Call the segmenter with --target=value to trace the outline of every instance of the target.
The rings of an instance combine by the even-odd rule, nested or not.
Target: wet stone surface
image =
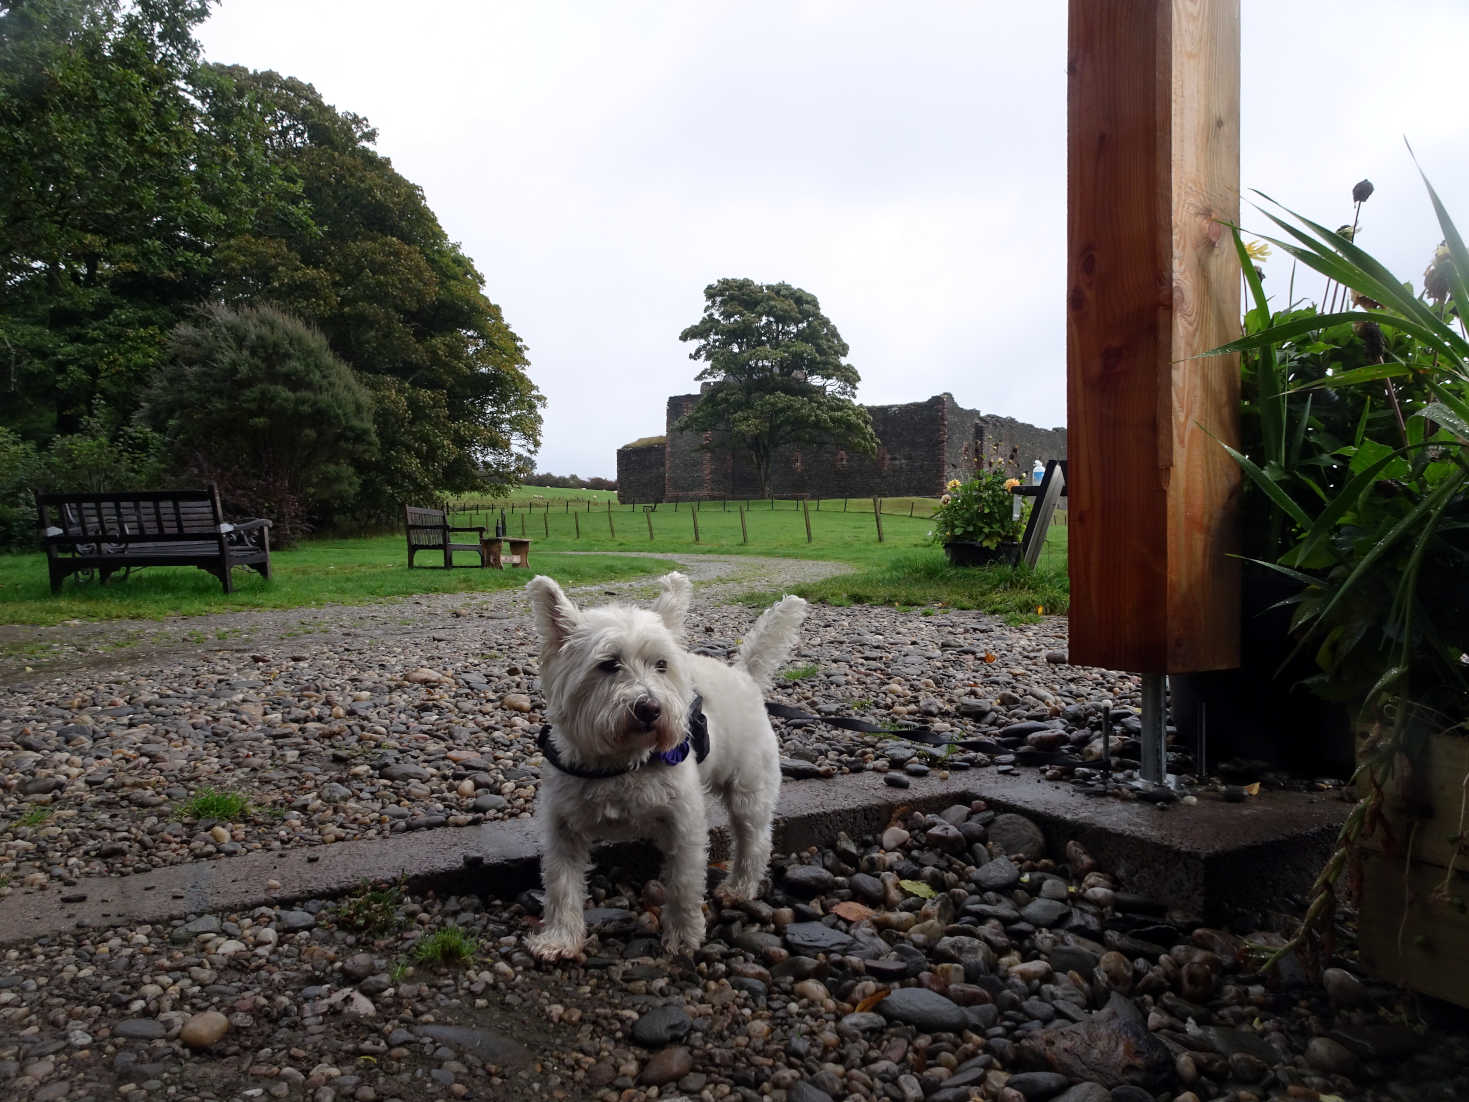
[[[351,896],[19,941],[0,950],[0,1080],[17,1100],[114,1097],[374,1099],[713,1099],[1054,1102],[1211,1102],[1330,1098],[1432,1102],[1469,1097],[1469,1047],[1462,1017],[1406,999],[1360,974],[1347,925],[1323,983],[1307,983],[1299,966],[1262,976],[1248,946],[1280,944],[1280,912],[1229,929],[1201,929],[1132,895],[1078,846],[1048,853],[1028,820],[960,804],[934,814],[898,812],[885,831],[775,858],[761,899],[709,909],[709,941],[690,957],[666,958],[659,947],[661,887],[624,868],[594,869],[585,958],[553,966],[535,962],[523,945],[537,921],[535,895],[437,897],[374,884]],[[427,598],[374,607],[208,618],[221,647],[148,645],[108,656],[81,625],[55,665],[0,672],[0,893],[210,858],[227,868],[232,855],[529,815],[539,774],[533,736],[541,721],[532,636],[519,593]],[[1136,677],[1064,664],[1065,622],[1010,627],[977,613],[815,608],[778,697],[813,712],[922,724],[970,743],[939,761],[924,746],[793,720],[777,721],[789,777],[872,770],[921,788],[925,770],[1032,768],[1111,792],[1095,764],[1102,703],[1137,704]],[[726,655],[758,610],[718,603],[739,588],[792,585],[821,564],[738,564],[702,569],[693,645]],[[247,796],[250,809],[211,820],[179,811],[203,785]],[[648,584],[616,587],[646,598]]]

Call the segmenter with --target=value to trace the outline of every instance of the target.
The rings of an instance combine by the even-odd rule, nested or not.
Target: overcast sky
[[[312,83],[336,108],[366,116],[379,130],[377,149],[424,191],[431,209],[485,276],[487,293],[528,347],[531,377],[547,399],[537,470],[612,478],[618,445],[663,431],[666,396],[693,391],[698,367],[677,334],[701,316],[704,286],[724,275],[795,284],[813,293],[850,346],[864,405],[917,401],[947,390],[963,405],[1051,427],[1065,424],[1065,3],[746,0],[740,3],[518,0],[222,0],[199,34],[209,60],[277,71]],[[1366,176],[1378,189],[1363,211],[1361,241],[1415,288],[1440,234],[1403,140],[1406,135],[1450,210],[1469,234],[1469,118],[1458,108],[1469,35],[1469,3],[1243,0],[1242,182],[1330,226],[1351,221],[1351,185]],[[1283,300],[1290,268],[1271,263],[1266,287]],[[1320,279],[1300,276],[1295,292],[1316,298]],[[1265,229],[1264,220],[1246,208],[1245,226]]]

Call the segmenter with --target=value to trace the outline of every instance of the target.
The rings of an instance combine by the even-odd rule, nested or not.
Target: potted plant
[[[1291,238],[1271,242],[1327,278],[1326,311],[1275,319],[1219,351],[1241,350],[1279,368],[1282,349],[1350,338],[1359,343],[1360,360],[1308,381],[1276,380],[1268,394],[1344,404],[1350,429],[1313,450],[1318,464],[1295,472],[1235,451],[1250,484],[1267,502],[1281,538],[1261,563],[1297,587],[1289,602],[1295,650],[1314,663],[1313,689],[1344,702],[1358,715],[1358,800],[1331,860],[1318,880],[1299,944],[1308,947],[1329,927],[1340,873],[1354,866],[1362,883],[1359,935],[1363,958],[1375,971],[1469,1006],[1469,979],[1457,963],[1469,955],[1469,874],[1464,870],[1469,759],[1464,736],[1469,708],[1469,427],[1469,341],[1462,320],[1469,315],[1469,251],[1431,185],[1427,187],[1444,236],[1417,294],[1355,243],[1351,226],[1334,232],[1288,211],[1266,215]]]
[[[1015,517],[1012,490],[1020,481],[992,468],[965,482],[950,480],[933,516],[934,526],[930,533],[931,540],[941,543],[950,562],[957,566],[972,566],[999,563],[1013,565],[1018,554],[1021,522]]]

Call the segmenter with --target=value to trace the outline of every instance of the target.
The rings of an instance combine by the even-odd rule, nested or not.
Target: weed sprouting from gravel
[[[370,937],[379,937],[396,932],[405,924],[400,909],[403,899],[404,882],[401,878],[396,884],[365,885],[357,892],[341,901],[332,913],[333,925]]]
[[[204,787],[197,790],[191,798],[175,810],[174,817],[180,819],[233,821],[243,816],[250,808],[249,798],[241,793]]]
[[[479,947],[477,939],[456,926],[450,925],[426,935],[415,943],[408,954],[415,963],[445,965],[468,962],[477,954]]]

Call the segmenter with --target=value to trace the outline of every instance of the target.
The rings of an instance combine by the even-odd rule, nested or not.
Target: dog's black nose
[[[633,713],[638,722],[647,727],[651,726],[661,717],[661,707],[657,701],[651,698],[646,697],[638,700],[633,706]]]

